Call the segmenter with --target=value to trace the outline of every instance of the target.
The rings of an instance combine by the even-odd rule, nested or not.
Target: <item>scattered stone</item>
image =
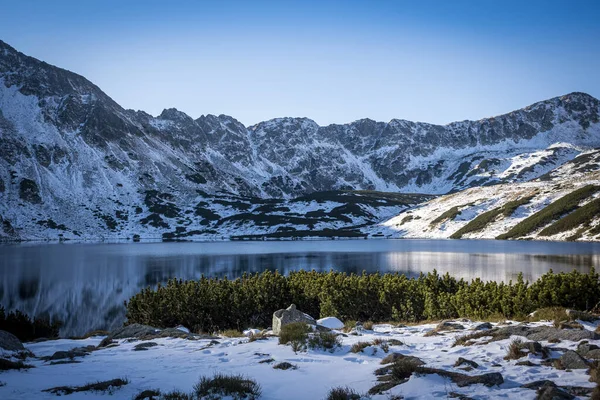
[[[548,381],[537,390],[537,395],[536,400],[570,400],[575,398],[574,396],[565,391],[558,387],[553,383]]]
[[[458,367],[463,365],[467,365],[473,368],[478,368],[479,366],[479,364],[471,360],[466,359],[462,357],[459,357],[456,362],[455,361],[454,367]]]
[[[487,322],[483,323],[482,323],[474,327],[473,330],[477,331],[482,330],[488,330],[493,328],[493,326],[491,323]]]
[[[269,359],[265,359],[258,362],[259,364],[270,363],[274,362],[275,360],[272,358],[267,358]]]
[[[55,352],[52,356],[42,357],[42,360],[49,361],[63,360],[66,359],[72,360],[77,357],[84,357],[88,355],[96,349],[96,346],[91,346],[80,347],[74,348],[67,351],[59,351]]]
[[[562,355],[559,360],[561,365],[563,369],[586,369],[589,367],[587,361],[576,352],[571,350],[569,350]]]
[[[424,367],[418,367],[416,372],[422,374],[436,374],[451,379],[459,387],[463,387],[475,384],[482,384],[489,387],[493,386],[500,385],[504,382],[503,376],[499,373],[496,372],[473,376],[469,375],[432,368]]]
[[[559,326],[560,329],[577,329],[582,330],[584,329],[583,325],[577,322],[573,321],[566,321],[560,323]]]
[[[577,351],[580,355],[585,356],[591,351],[600,349],[600,347],[596,345],[592,344],[590,344],[586,341],[583,341],[578,344]]]
[[[543,348],[541,344],[538,342],[534,341],[530,341],[522,344],[522,349],[527,350],[532,354],[539,354],[543,352]]]
[[[530,366],[528,367],[541,366],[538,364],[536,364],[528,360],[524,360],[526,361],[520,361],[515,364],[518,366]]]
[[[14,335],[6,331],[0,330],[0,348],[9,351],[25,351],[25,348],[19,339]]]
[[[435,329],[436,332],[451,331],[463,330],[466,328],[462,325],[451,321],[443,321],[437,325]]]
[[[286,309],[282,309],[277,311],[273,313],[272,328],[274,335],[279,335],[283,326],[296,322],[300,322],[315,326],[317,323],[312,317],[296,309],[296,305],[292,304]]]
[[[390,353],[385,357],[381,360],[380,364],[384,365],[394,363],[400,360],[404,360],[407,359],[411,360],[415,362],[419,365],[425,365],[425,362],[418,358],[419,357],[410,356],[406,356],[402,354],[398,353]]]
[[[567,309],[566,313],[569,319],[574,320],[591,321],[589,322],[594,321],[598,319],[598,317],[594,315],[584,311],[580,311]]]
[[[286,370],[290,369],[294,370],[298,368],[297,366],[292,364],[288,362],[283,362],[279,363],[272,367],[275,369]]]
[[[158,346],[159,345],[155,342],[144,342],[136,345],[133,349],[133,351],[143,351],[147,350],[152,347]]]

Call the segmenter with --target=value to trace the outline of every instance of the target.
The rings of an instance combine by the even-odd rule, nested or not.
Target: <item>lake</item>
[[[36,244],[32,243],[0,245],[0,303],[8,309],[19,309],[31,315],[49,314],[65,322],[61,335],[80,335],[93,329],[110,329],[121,325],[124,320],[124,302],[141,289],[172,278],[197,279],[202,275],[235,278],[243,273],[277,269],[283,273],[300,269],[323,271],[335,270],[359,273],[363,271],[400,272],[412,277],[435,269],[459,278],[504,281],[514,280],[521,271],[530,282],[552,269],[556,272],[576,270],[587,273],[600,259],[600,243],[462,240],[324,240],[319,241],[126,243],[114,244]]]

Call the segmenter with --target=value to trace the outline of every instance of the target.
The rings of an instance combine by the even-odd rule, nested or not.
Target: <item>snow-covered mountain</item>
[[[166,109],[157,118],[141,111],[125,110],[84,77],[27,56],[0,41],[0,214],[3,237],[17,239],[70,238],[115,238],[135,235],[202,238],[230,236],[233,228],[238,235],[272,234],[288,230],[358,229],[396,213],[428,197],[405,197],[390,207],[389,197],[378,192],[441,194],[497,183],[524,182],[537,178],[600,144],[600,101],[584,93],[575,93],[541,102],[502,116],[474,121],[463,121],[441,126],[394,119],[387,124],[366,119],[343,125],[320,126],[306,118],[279,118],[248,127],[231,117],[209,115],[194,119],[175,109]],[[318,191],[369,190],[367,203],[363,194],[342,192],[346,198],[317,206],[293,200]],[[288,220],[265,218],[270,222],[258,223],[252,218],[239,217],[235,225],[230,225],[233,214],[266,215],[260,206],[280,204],[279,214]],[[347,222],[319,226],[292,219],[310,213],[312,219],[335,210]],[[231,207],[236,201],[251,206]]]
[[[455,238],[518,239],[586,241],[600,241],[600,149],[585,152],[567,163],[532,181],[470,188],[463,191],[435,198],[388,220],[367,228],[368,233],[389,237],[422,238]]]

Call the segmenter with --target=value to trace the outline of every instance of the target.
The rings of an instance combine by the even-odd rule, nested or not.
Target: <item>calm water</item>
[[[555,272],[576,270],[586,272],[600,260],[600,243],[512,242],[500,241],[400,240],[348,240],[342,241],[177,243],[95,244],[24,244],[0,246],[0,303],[9,309],[20,309],[31,315],[48,313],[64,321],[63,335],[82,334],[93,329],[109,329],[122,324],[124,317],[123,302],[141,289],[174,278],[193,279],[203,275],[236,277],[243,273],[277,269],[283,273],[296,269],[337,270],[359,273],[363,271],[399,272],[412,276],[435,269],[441,272],[468,279],[479,277],[485,280],[508,281],[515,278],[522,271],[527,280],[534,280],[552,268]]]

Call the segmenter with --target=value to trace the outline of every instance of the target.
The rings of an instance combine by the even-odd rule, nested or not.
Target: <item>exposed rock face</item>
[[[564,353],[560,358],[560,362],[561,366],[565,369],[587,369],[589,366],[585,359],[578,354],[577,352],[569,350]]]
[[[157,118],[144,112],[124,109],[84,77],[28,57],[0,40],[0,216],[11,223],[21,238],[34,238],[43,227],[69,237],[109,237],[115,233],[140,234],[172,232],[179,226],[189,230],[218,229],[213,218],[219,207],[207,207],[201,194],[228,193],[237,196],[290,199],[321,191],[355,189],[399,192],[440,194],[476,186],[505,182],[522,182],[536,178],[575,158],[585,149],[600,146],[600,101],[583,93],[574,93],[544,101],[504,115],[477,121],[460,121],[443,126],[399,120],[380,122],[364,119],[347,124],[322,127],[308,118],[279,118],[246,127],[232,117],[208,115],[194,119],[175,109],[165,109]]]
[[[296,306],[293,304],[286,309],[282,309],[277,311],[273,313],[272,328],[274,335],[279,335],[282,327],[289,324],[298,322],[305,323],[311,325],[317,325],[316,321],[310,316],[296,309]]]
[[[17,337],[10,333],[2,330],[0,330],[0,348],[9,351],[24,351],[25,349],[22,343]]]

